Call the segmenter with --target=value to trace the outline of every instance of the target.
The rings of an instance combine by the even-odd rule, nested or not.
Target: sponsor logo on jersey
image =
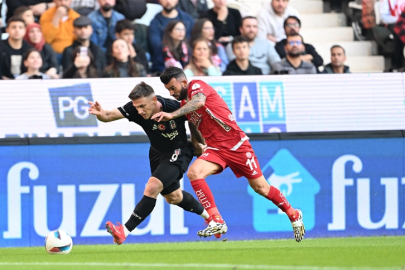
[[[159,124],[158,127],[159,130],[164,131],[166,128],[164,124]]]
[[[176,127],[176,122],[174,120],[170,120],[169,123],[171,129],[176,129],[177,125]]]
[[[172,140],[178,135],[178,131],[177,130],[171,133],[162,133],[162,137],[163,135],[164,137],[169,139]]]

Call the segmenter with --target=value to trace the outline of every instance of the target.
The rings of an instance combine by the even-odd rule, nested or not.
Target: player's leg
[[[123,243],[128,235],[132,231],[139,225],[148,217],[155,207],[158,194],[163,190],[164,186],[162,182],[156,177],[152,176],[149,179],[144,191],[144,195],[140,201],[139,201],[127,222],[123,226],[117,222],[117,225],[113,225],[109,220],[106,224],[107,231],[114,237],[114,242],[119,245]]]
[[[208,185],[204,179],[208,176],[221,171],[225,168],[226,164],[220,160],[216,153],[206,151],[205,156],[200,156],[190,167],[187,173],[187,175],[191,182],[191,184],[200,202],[210,216],[206,221],[208,225],[206,229],[199,231],[197,234],[205,237],[215,235],[218,239],[220,235],[226,233],[228,229],[226,224],[223,220],[219,212],[215,203],[214,197]],[[211,155],[206,155],[209,153]],[[209,160],[207,160],[209,156]]]
[[[302,219],[302,213],[299,209],[294,209],[285,197],[280,190],[273,186],[270,186],[262,174],[259,178],[253,179],[248,179],[250,185],[255,192],[266,198],[272,202],[284,212],[286,213],[290,220],[294,231],[294,235],[297,242],[301,241],[305,234],[305,228]]]
[[[173,184],[175,184],[174,182],[172,185],[175,190],[172,192],[168,194],[164,194],[167,189],[171,189],[171,187],[164,189],[161,193],[169,204],[177,205],[178,206],[186,211],[199,215],[205,219],[209,218],[209,214],[208,213],[200,203],[199,201],[194,198],[191,194],[181,189],[179,183],[178,186]]]

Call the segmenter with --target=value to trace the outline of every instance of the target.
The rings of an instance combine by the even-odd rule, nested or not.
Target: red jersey
[[[226,149],[235,150],[239,148],[241,144],[249,138],[246,135],[236,123],[232,114],[224,100],[217,93],[213,88],[203,81],[199,80],[192,80],[188,86],[188,100],[191,100],[193,96],[199,93],[203,93],[206,98],[205,105],[199,109],[191,113],[186,115],[187,119],[199,130],[204,138],[206,143],[209,148],[220,149]],[[181,106],[186,105],[186,100],[182,100]]]

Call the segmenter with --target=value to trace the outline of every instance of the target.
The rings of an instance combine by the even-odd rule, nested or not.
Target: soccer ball
[[[68,254],[71,252],[73,244],[72,239],[65,231],[61,230],[56,230],[49,233],[45,240],[45,247],[46,251],[50,254]]]

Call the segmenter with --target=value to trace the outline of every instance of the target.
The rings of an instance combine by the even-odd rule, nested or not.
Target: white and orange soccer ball
[[[61,230],[56,230],[49,233],[45,240],[45,247],[46,251],[50,254],[68,254],[71,252],[73,244],[72,239],[65,231]]]

